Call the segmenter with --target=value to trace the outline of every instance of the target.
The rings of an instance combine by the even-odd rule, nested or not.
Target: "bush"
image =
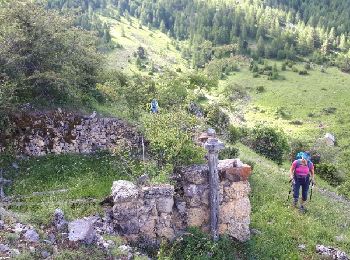
[[[197,228],[190,228],[188,232],[183,237],[172,244],[162,244],[159,252],[158,259],[162,260],[171,259],[177,260],[178,259],[211,259],[215,260],[230,259],[238,259],[239,250],[243,246],[235,242],[226,236],[221,236],[218,242],[213,242],[212,238],[207,234],[204,233]]]
[[[311,68],[311,67],[310,63],[305,63],[304,68],[306,70],[310,70]]]
[[[288,108],[284,107],[278,107],[276,110],[275,114],[277,117],[281,117],[283,119],[290,119],[291,117],[291,112],[286,109]]]
[[[321,163],[317,165],[317,173],[321,178],[325,180],[330,184],[334,186],[336,186],[340,184],[343,180],[335,165],[330,163]]]
[[[212,106],[207,107],[205,111],[207,123],[220,133],[225,132],[229,125],[229,116],[222,111],[218,105],[213,105],[215,106],[210,105]]]
[[[348,180],[342,184],[338,189],[339,193],[345,196],[349,199],[350,199],[350,180]]]
[[[299,75],[308,75],[308,74],[307,70],[300,70],[299,73]]]
[[[262,93],[265,92],[265,87],[263,86],[259,86],[256,88],[256,92],[258,93]]]
[[[249,136],[251,147],[253,149],[257,152],[275,161],[280,164],[281,164],[285,153],[289,148],[286,137],[283,132],[277,131],[271,127],[267,127],[259,126],[254,128],[251,132]]]
[[[298,73],[300,71],[295,67],[293,65],[292,70],[293,72]]]
[[[289,122],[290,124],[295,125],[303,125],[303,122],[299,120],[293,120]]]
[[[225,147],[225,148],[219,152],[219,160],[228,159],[230,159],[237,158],[239,154],[239,149],[234,147],[230,145],[226,146]]]
[[[229,125],[228,130],[228,142],[229,140],[230,144],[234,144],[238,142],[239,141],[241,137],[241,133],[240,129],[232,125]]]
[[[290,149],[289,158],[292,163],[294,161],[296,156],[298,152],[303,151],[308,151],[310,150],[308,145],[307,144],[308,142],[304,140],[294,139],[292,141],[291,139],[290,145],[289,143]]]
[[[203,162],[205,151],[204,149],[196,145],[192,140],[192,132],[197,123],[196,118],[182,111],[174,111],[170,113],[154,114],[145,114],[141,120],[143,125],[146,139],[150,142],[150,150],[153,157],[158,161],[159,165],[163,166],[171,164],[175,167],[181,165],[186,165]]]
[[[281,70],[284,71],[286,71],[287,68],[285,67],[287,66],[286,63],[283,63],[281,66]]]
[[[333,114],[336,112],[337,108],[333,107],[327,107],[329,108],[325,108],[322,110],[324,114],[328,115]]]

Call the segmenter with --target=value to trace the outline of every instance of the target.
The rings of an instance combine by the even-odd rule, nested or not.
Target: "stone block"
[[[192,165],[194,166],[185,167],[180,170],[181,179],[186,182],[198,185],[203,184],[208,184],[208,172],[209,174],[208,166],[206,165]]]
[[[117,181],[114,181],[113,184],[112,189],[112,193],[113,199],[115,203],[125,202],[129,202],[137,199],[139,194],[138,190],[136,184],[135,186],[132,182],[121,180]]]
[[[187,225],[190,226],[195,226],[199,227],[203,225],[204,224],[209,223],[209,209],[207,208],[201,207],[203,208],[190,208],[188,209],[187,218]]]
[[[69,223],[68,226],[69,233],[68,237],[70,241],[79,241],[83,242],[87,244],[91,244],[96,238],[96,234],[91,221],[86,220],[82,219],[79,219]]]
[[[173,197],[165,197],[163,198],[159,198],[157,201],[157,208],[158,212],[163,213],[171,213],[173,208],[174,202],[174,201]]]
[[[245,197],[247,197],[250,191],[250,187],[249,182],[245,181],[246,182],[240,182],[232,182],[230,185],[223,188],[224,190],[224,199],[231,200],[236,200]]]
[[[232,219],[228,225],[227,233],[232,237],[236,238],[237,239],[242,242],[244,242],[250,239],[250,232],[249,225],[250,221],[248,219],[243,222],[239,222],[238,220]]]

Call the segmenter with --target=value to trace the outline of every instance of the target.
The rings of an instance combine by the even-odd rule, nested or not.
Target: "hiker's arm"
[[[289,177],[291,181],[294,177],[294,173],[295,167],[292,163],[291,169],[290,167],[290,172]]]
[[[310,172],[311,172],[311,179],[314,184],[315,184],[315,176],[314,169],[313,166]]]

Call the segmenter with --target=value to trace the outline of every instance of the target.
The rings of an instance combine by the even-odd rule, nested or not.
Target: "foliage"
[[[256,126],[258,127],[253,128],[249,136],[250,142],[251,147],[257,152],[275,161],[280,164],[282,163],[284,155],[288,151],[289,147],[285,135],[282,131],[278,131],[271,127]]]
[[[182,107],[186,105],[186,101],[188,96],[188,91],[191,87],[190,79],[185,77],[179,77],[178,75],[169,73],[165,73],[157,82],[157,93],[159,105],[161,108],[170,109]],[[203,80],[199,82],[205,84]]]
[[[345,181],[342,185],[340,185],[338,189],[339,193],[345,196],[349,199],[350,199],[350,180]]]
[[[170,164],[175,167],[177,166],[203,162],[204,158],[205,150],[194,143],[192,139],[197,122],[195,117],[191,116],[180,110],[176,111],[168,112],[163,112],[159,114],[144,114],[141,120],[146,139],[149,140],[150,144],[149,148],[152,155],[158,162],[159,166],[164,167]]]
[[[206,73],[212,77],[218,80],[220,79],[224,79],[225,75],[229,75],[231,72],[235,72],[239,71],[239,67],[236,60],[233,58],[224,58],[222,59],[216,59],[209,62],[206,66]]]
[[[317,173],[321,178],[325,180],[332,185],[335,186],[339,185],[343,180],[343,179],[339,172],[334,164],[326,163],[321,163],[317,165]]]
[[[283,119],[290,119],[291,117],[291,112],[289,111],[288,110],[286,107],[278,107],[276,110],[275,115],[282,118]]]
[[[218,85],[218,80],[211,76],[210,78],[207,76],[198,72],[199,73],[193,73],[188,75],[189,80],[191,89],[196,89],[197,87],[200,91],[204,90],[209,91],[212,89],[217,87]]]
[[[300,76],[301,75],[308,75],[308,71],[305,69],[306,70],[301,70],[298,72]]]
[[[157,259],[199,259],[216,259],[220,260],[225,259],[235,259],[239,256],[243,246],[236,242],[232,241],[229,237],[225,236],[221,238],[218,242],[213,242],[211,237],[203,232],[196,228],[190,228],[188,233],[185,234],[181,239],[177,240],[171,244],[162,243],[161,247],[160,252]]]
[[[234,144],[237,143],[240,139],[242,135],[240,128],[237,127],[233,125],[230,125],[228,126],[227,137],[230,144]]]
[[[264,86],[259,86],[257,87],[256,88],[256,92],[258,93],[262,93],[266,91]]]
[[[205,116],[207,124],[208,124],[213,127],[216,131],[220,133],[225,132],[227,128],[229,125],[229,118],[227,114],[222,111],[218,105],[210,105],[205,108]]]
[[[230,82],[228,82],[225,86],[223,93],[230,101],[235,101],[249,98],[249,95],[247,91],[243,86],[236,83]]]
[[[0,76],[6,80],[5,86],[11,86],[11,88],[2,88],[5,97],[10,97],[14,95],[21,101],[27,101],[38,100],[45,103],[52,102],[83,102],[85,96],[94,92],[102,57],[96,51],[96,38],[90,34],[74,26],[72,19],[60,16],[57,12],[46,10],[42,7],[28,2],[12,2],[11,4],[0,9],[0,46]]]
[[[235,147],[231,145],[225,145],[225,148],[219,152],[219,160],[228,159],[237,158],[239,154],[239,150]]]

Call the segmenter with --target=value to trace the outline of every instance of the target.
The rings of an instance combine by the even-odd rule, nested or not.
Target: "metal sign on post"
[[[209,178],[210,200],[210,220],[211,232],[213,240],[216,241],[218,240],[218,231],[219,209],[219,188],[218,165],[218,154],[220,150],[224,148],[224,144],[215,137],[215,131],[212,129],[208,129],[208,133],[209,137],[206,143],[205,142],[205,147],[208,151]]]

